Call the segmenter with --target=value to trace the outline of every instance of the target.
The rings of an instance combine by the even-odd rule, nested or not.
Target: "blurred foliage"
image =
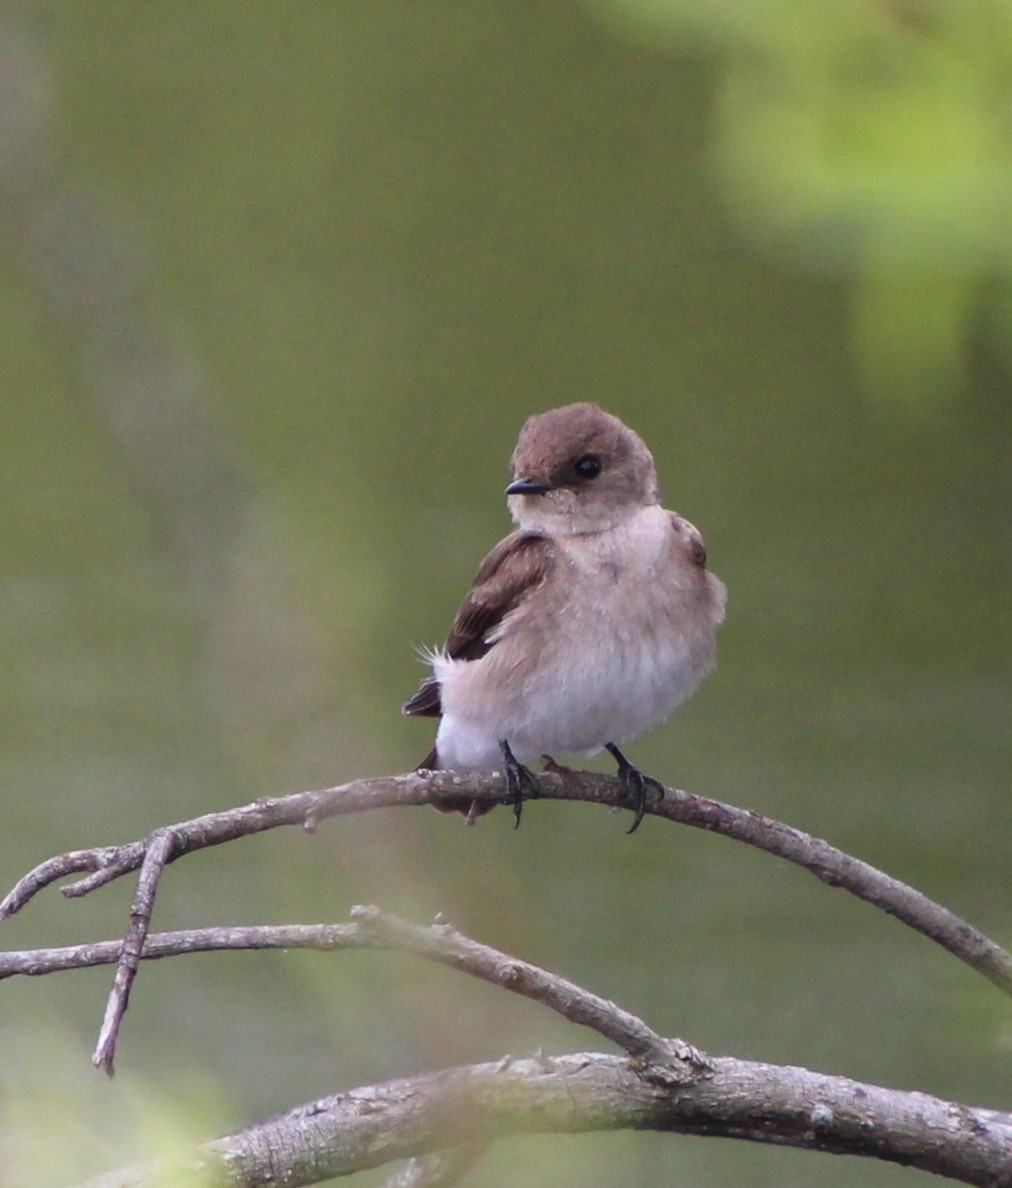
[[[79,1179],[82,1167],[95,1163],[113,1168],[126,1162],[168,1157],[207,1136],[209,1127],[222,1134],[237,1123],[222,1109],[223,1089],[195,1068],[172,1085],[157,1076],[146,1077],[131,1070],[114,1085],[108,1083],[106,1096],[114,1098],[115,1120],[110,1128],[109,1102],[97,1093],[89,1052],[52,1019],[32,1018],[27,1011],[1,1031],[4,1055],[0,1081],[4,1104],[3,1182],[14,1184],[71,1183]],[[63,1070],[58,1080],[49,1075],[53,1066]]]
[[[595,399],[639,430],[655,452],[666,501],[698,524],[731,595],[718,672],[673,721],[633,746],[636,762],[660,778],[788,820],[891,870],[1009,942],[1009,501],[1007,4],[622,2],[265,4],[11,1],[0,23],[0,352],[5,378],[0,454],[0,767],[4,882],[52,852],[140,836],[154,826],[261,796],[412,766],[429,746],[431,725],[398,715],[422,671],[414,647],[439,640],[481,556],[507,528],[501,492],[514,436],[527,414],[574,399]],[[518,833],[496,812],[472,829],[430,811],[373,814],[195,855],[167,872],[154,927],[344,918],[352,903],[372,901],[421,921],[442,909],[460,928],[574,979],[705,1047],[1008,1107],[1009,1013],[992,988],[890,920],[757,853],[648,823],[630,840],[618,816],[549,804],[532,807]],[[475,1059],[596,1044],[534,1007],[400,957],[365,953],[208,955],[144,968],[130,1004],[114,1086],[86,1075],[109,976],[105,970],[4,984],[3,1116],[15,1142],[0,1149],[0,1185],[51,1184],[138,1158],[159,1137],[208,1134],[348,1086]],[[903,1170],[703,1140],[606,1135],[502,1143],[470,1173],[473,1184],[900,1185],[920,1178]],[[8,948],[102,938],[122,931],[131,889],[116,885],[80,902],[49,895],[3,926]],[[58,1149],[42,1150],[32,1122],[48,1092],[65,1125]]]
[[[719,54],[720,76],[715,112],[715,157],[723,177],[722,194],[742,229],[767,250],[798,265],[853,276],[853,347],[864,388],[881,400],[918,404],[957,396],[971,380],[968,361],[982,309],[990,309],[989,347],[1004,354],[1009,337],[1008,300],[1012,278],[1012,121],[1012,6],[1005,0],[976,0],[956,6],[932,0],[846,0],[814,4],[793,0],[756,5],[710,0],[590,0],[603,14],[651,42],[698,43]]]

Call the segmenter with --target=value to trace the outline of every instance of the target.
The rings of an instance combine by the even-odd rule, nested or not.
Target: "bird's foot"
[[[507,740],[500,740],[499,745],[503,756],[504,770],[509,796],[506,802],[512,804],[515,821],[514,829],[519,828],[524,798],[537,798],[539,794],[538,782],[532,772],[517,760]]]
[[[543,771],[563,776],[572,774],[573,769],[567,766],[557,763],[550,754],[542,754]]]
[[[642,821],[647,807],[648,795],[651,791],[662,800],[664,795],[663,786],[651,777],[646,776],[627,759],[615,744],[607,743],[604,748],[612,755],[618,765],[618,775],[623,784],[628,798],[632,803],[634,814],[634,822],[626,833],[630,834],[638,828]]]

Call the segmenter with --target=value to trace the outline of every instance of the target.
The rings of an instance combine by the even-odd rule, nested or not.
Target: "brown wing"
[[[702,536],[699,532],[688,520],[674,512],[670,513],[673,528],[678,535],[685,544],[687,554],[694,563],[701,568],[706,568],[707,555]]]
[[[466,597],[458,610],[444,648],[446,654],[452,659],[475,660],[486,654],[495,643],[490,638],[505,616],[523,602],[530,592],[542,582],[550,571],[553,561],[551,543],[547,538],[531,533],[515,532],[499,543],[485,558]],[[403,706],[403,713],[415,716],[440,716],[441,710],[438,680],[430,676],[423,681],[419,689]]]

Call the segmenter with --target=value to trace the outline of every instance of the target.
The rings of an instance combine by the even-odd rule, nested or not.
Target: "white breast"
[[[453,768],[490,768],[500,765],[499,740],[506,739],[522,762],[544,753],[594,753],[607,743],[628,740],[670,715],[714,666],[714,632],[723,615],[723,586],[695,563],[678,543],[670,514],[657,506],[642,508],[619,528],[598,534],[555,538],[557,564],[549,579],[500,625],[493,648],[478,661],[434,660],[434,670],[441,687],[443,714],[436,742],[441,764]]]

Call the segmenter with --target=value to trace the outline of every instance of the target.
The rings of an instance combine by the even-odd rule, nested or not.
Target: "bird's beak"
[[[536,495],[543,494],[553,489],[551,485],[526,478],[519,478],[510,483],[505,490],[505,495]]]

